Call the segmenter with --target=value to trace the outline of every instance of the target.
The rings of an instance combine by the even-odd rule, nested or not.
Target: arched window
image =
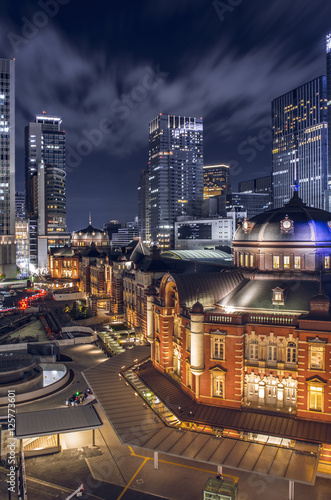
[[[286,352],[286,362],[289,363],[296,363],[297,355],[296,344],[293,342],[288,342]]]

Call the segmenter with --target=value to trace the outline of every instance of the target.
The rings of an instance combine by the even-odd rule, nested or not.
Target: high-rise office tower
[[[307,205],[323,209],[324,205],[324,195],[327,188],[327,156],[328,152],[327,145],[328,130],[327,119],[327,99],[326,76],[321,76],[277,98],[272,101],[272,131],[273,135],[272,152],[273,156],[272,165],[272,186],[273,208],[280,208],[293,196],[291,188],[296,178],[301,187],[300,196]]]
[[[156,244],[161,248],[171,248],[174,244],[174,223],[178,216],[200,216],[203,196],[203,119],[199,118],[161,114],[150,122],[149,131],[148,199],[149,241]]]
[[[44,114],[36,116],[35,122],[30,122],[25,130],[25,155],[26,209],[30,222],[30,226],[35,228],[37,234],[30,232],[31,239],[30,262],[40,268],[47,267],[47,251],[50,246],[60,246],[69,241],[66,224],[66,176],[65,153],[65,133],[61,128],[61,118],[48,116]],[[38,243],[36,247],[36,235]]]
[[[328,140],[328,189],[331,190],[331,32],[326,35],[326,57],[327,79],[327,117],[329,129]],[[330,210],[330,205],[326,208]]]
[[[241,193],[270,193],[271,191],[271,175],[261,177],[244,181],[238,182],[238,192]]]
[[[230,172],[230,166],[222,164],[218,165],[203,166],[203,170],[204,179],[203,198],[206,199],[216,196],[223,195],[227,195],[231,193]]]
[[[0,274],[5,274],[7,278],[16,277],[16,258],[15,235],[15,60],[0,59]]]

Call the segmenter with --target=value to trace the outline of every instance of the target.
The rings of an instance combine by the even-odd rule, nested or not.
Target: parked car
[[[87,393],[85,393],[77,391],[74,395],[65,401],[66,406],[76,406],[84,401],[87,396]]]

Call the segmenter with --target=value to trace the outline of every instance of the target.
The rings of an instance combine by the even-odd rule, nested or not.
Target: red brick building
[[[50,274],[53,279],[60,280],[71,280],[76,283],[79,279],[79,272],[80,252],[76,251],[71,247],[65,246],[63,247],[50,247],[48,255],[48,266]]]
[[[216,273],[166,274],[162,280],[159,294],[151,287],[147,294],[147,336],[152,345],[152,359],[154,367],[171,377],[196,402],[219,407],[230,408],[264,414],[278,414],[287,418],[289,427],[293,418],[318,422],[331,422],[331,324],[330,307],[331,285],[330,259],[331,253],[331,213],[305,206],[296,193],[284,208],[266,212],[244,222],[235,235],[233,243],[234,267]],[[322,460],[331,461],[330,438],[325,435],[320,439],[324,445],[321,456]]]

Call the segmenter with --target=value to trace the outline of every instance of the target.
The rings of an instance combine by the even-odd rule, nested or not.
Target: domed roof
[[[195,314],[202,314],[204,311],[203,305],[198,301],[192,306],[191,312]]]
[[[245,220],[242,225],[238,228],[234,236],[233,242],[245,241],[270,242],[276,241],[281,242],[293,241],[294,242],[302,241],[319,242],[330,242],[331,234],[331,213],[320,209],[309,207],[299,198],[296,191],[292,198],[284,207],[264,212],[256,216],[249,220]]]
[[[105,232],[99,229],[95,228],[90,224],[85,228],[73,233],[72,239],[75,240],[83,238],[102,239],[108,239],[108,234]]]

